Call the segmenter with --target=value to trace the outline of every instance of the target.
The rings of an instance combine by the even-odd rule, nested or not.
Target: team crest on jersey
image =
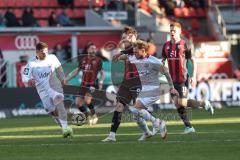
[[[24,75],[28,75],[29,71],[29,68],[25,68],[23,72]]]
[[[92,63],[95,64],[96,64],[96,60],[93,60]]]

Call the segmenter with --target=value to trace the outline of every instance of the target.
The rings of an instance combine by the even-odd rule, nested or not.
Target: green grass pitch
[[[25,117],[4,119],[0,120],[0,160],[88,160],[151,160],[155,159],[166,160],[240,160],[240,108],[227,108],[215,111],[215,115],[211,116],[203,110],[193,110],[191,115],[193,124],[197,132],[196,134],[185,135],[181,134],[184,128],[181,120],[168,120],[168,135],[167,140],[161,140],[159,134],[144,142],[139,142],[136,140],[140,137],[141,133],[134,122],[129,121],[125,118],[118,131],[116,143],[104,143],[100,141],[106,137],[109,132],[111,118],[111,114],[100,118],[99,123],[95,126],[84,125],[79,127],[73,125],[75,137],[71,140],[62,138],[60,129],[55,124],[51,118],[47,116]],[[161,113],[176,115],[176,110],[164,111]]]

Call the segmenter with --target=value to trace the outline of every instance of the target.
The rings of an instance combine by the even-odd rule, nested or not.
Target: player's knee
[[[121,112],[123,112],[124,108],[124,105],[122,103],[118,102],[116,106],[116,111]]]

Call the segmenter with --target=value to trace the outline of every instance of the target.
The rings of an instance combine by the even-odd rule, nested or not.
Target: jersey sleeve
[[[186,59],[191,59],[192,57],[192,55],[190,47],[188,47],[188,46],[185,42],[184,46],[185,54]]]
[[[53,64],[55,68],[59,68],[61,65],[60,61],[58,59],[55,55],[52,55],[53,59]]]
[[[22,74],[21,72],[22,77],[22,81],[25,83],[27,83],[32,77],[32,69],[30,65],[30,63],[28,63],[23,69]]]
[[[166,43],[163,45],[162,52],[162,56],[163,60],[166,60],[167,58],[165,51]]]
[[[103,69],[103,64],[102,59],[99,59],[99,63],[98,68],[99,71]]]

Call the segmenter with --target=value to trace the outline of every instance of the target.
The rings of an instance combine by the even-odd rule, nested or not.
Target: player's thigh
[[[156,102],[156,101],[160,99],[160,97],[158,96],[155,96],[151,97],[138,97],[136,100],[135,106],[140,109],[142,108],[147,109],[148,107],[149,106]]]
[[[83,104],[83,97],[81,96],[77,96],[75,99],[75,104],[79,106],[82,106]]]
[[[188,96],[188,86],[187,86],[183,83],[179,84],[174,84],[174,88],[178,91],[179,95],[179,98],[187,98]]]
[[[48,114],[54,112],[55,112],[56,108],[57,107],[53,104],[53,100],[49,97],[46,97],[41,99],[43,104],[44,108]]]
[[[132,94],[130,90],[126,86],[122,85],[119,87],[119,89],[117,95],[117,101],[123,104],[123,105],[127,105],[130,104],[130,103],[132,99]]]

